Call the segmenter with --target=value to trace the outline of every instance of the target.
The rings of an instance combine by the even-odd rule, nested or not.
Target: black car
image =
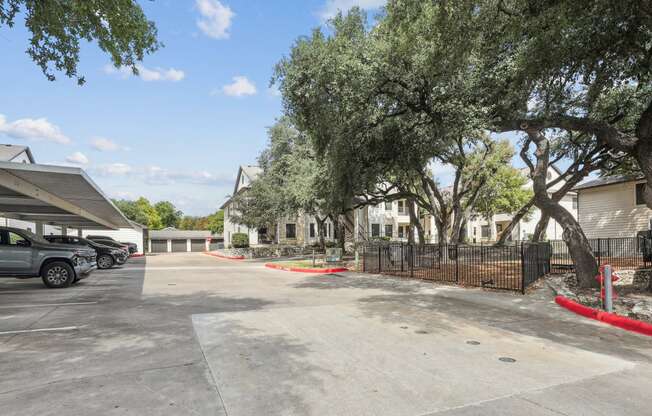
[[[88,235],[86,238],[90,240],[97,241],[111,241],[128,247],[128,250],[129,254],[134,254],[138,251],[138,247],[135,243],[127,242],[120,242],[111,237],[107,236],[97,235]]]
[[[97,267],[101,269],[108,269],[117,264],[119,265],[123,264],[127,261],[128,257],[127,253],[121,249],[105,245],[83,238],[74,236],[52,235],[48,235],[43,237],[51,243],[64,244],[90,247],[96,251],[97,255]]]

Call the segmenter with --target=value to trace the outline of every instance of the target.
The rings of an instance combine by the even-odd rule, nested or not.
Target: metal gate
[[[178,239],[176,240],[172,240],[172,252],[187,252],[187,240],[182,240]]]
[[[162,253],[167,252],[167,240],[151,240],[151,251],[154,253]]]
[[[191,242],[191,251],[194,252],[202,252],[206,251],[206,240],[204,239],[192,239]]]

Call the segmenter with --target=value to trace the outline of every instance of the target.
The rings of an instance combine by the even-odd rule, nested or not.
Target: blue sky
[[[157,24],[160,39],[166,46],[144,60],[139,77],[111,68],[107,57],[93,44],[84,45],[79,69],[88,82],[82,87],[60,73],[55,82],[49,82],[25,53],[29,36],[19,19],[13,30],[0,26],[0,48],[3,56],[0,77],[0,142],[29,145],[39,163],[75,165],[84,168],[110,197],[135,198],[142,195],[154,201],[170,200],[187,214],[204,216],[218,208],[232,189],[238,164],[253,164],[266,142],[266,130],[281,113],[281,100],[268,86],[275,63],[286,54],[297,37],[308,34],[339,8],[346,9],[358,4],[373,13],[383,0],[289,0],[272,1],[234,0],[157,0],[140,2],[149,18]]]

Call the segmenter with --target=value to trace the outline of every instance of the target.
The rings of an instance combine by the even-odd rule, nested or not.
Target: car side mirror
[[[30,247],[30,242],[26,240],[18,240],[17,242],[16,240],[16,245],[22,247]]]

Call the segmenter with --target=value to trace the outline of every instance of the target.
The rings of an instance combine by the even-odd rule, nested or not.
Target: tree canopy
[[[144,56],[157,50],[161,45],[157,39],[157,30],[154,23],[148,20],[139,4],[133,0],[114,0],[109,2],[93,0],[43,1],[35,0],[0,0],[0,25],[13,27],[19,18],[24,17],[24,23],[31,36],[26,52],[41,69],[49,81],[55,80],[55,72],[63,72],[67,77],[74,78],[82,85],[85,81],[84,76],[78,73],[78,66],[82,41],[95,42],[110,58],[115,67],[127,66],[137,73],[136,63],[143,60]]]
[[[127,218],[154,230],[168,227],[172,227],[187,230],[209,230],[214,233],[223,233],[224,215],[223,210],[218,210],[214,213],[204,217],[198,216],[186,216],[169,201],[160,201],[152,205],[150,201],[143,197],[141,197],[136,200],[113,200],[114,204],[120,209]]]

